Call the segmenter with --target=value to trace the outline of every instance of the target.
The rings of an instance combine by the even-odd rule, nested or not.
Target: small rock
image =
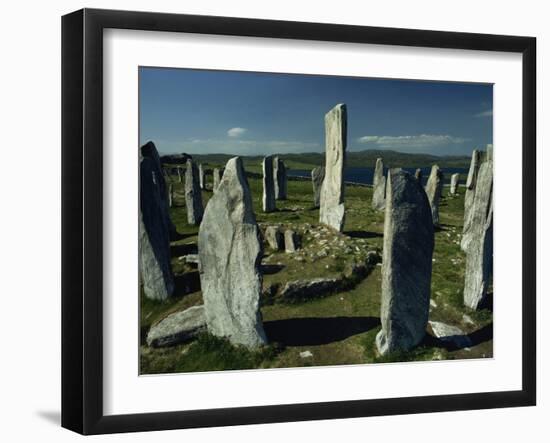
[[[301,358],[308,358],[313,357],[313,354],[308,350],[309,351],[300,352],[300,354],[299,354]]]
[[[433,321],[429,321],[433,334],[442,341],[445,342],[451,343],[458,348],[470,347],[472,343],[469,337],[459,328],[455,326],[449,325],[442,322]]]

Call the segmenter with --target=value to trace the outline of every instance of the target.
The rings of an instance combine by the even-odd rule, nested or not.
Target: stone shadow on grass
[[[285,267],[284,265],[272,264],[262,264],[261,266],[261,270],[263,275],[272,275],[277,273],[283,270]]]
[[[307,346],[322,345],[343,340],[354,335],[366,332],[380,325],[380,319],[376,317],[327,317],[323,318],[296,318],[268,321],[264,322],[264,329],[269,342],[276,342],[286,346]]]
[[[344,231],[343,234],[348,236],[352,238],[362,238],[366,239],[371,238],[382,238],[384,234],[380,233],[367,231],[362,231],[356,230],[354,231]]]
[[[191,293],[199,291],[201,289],[200,282],[200,275],[198,270],[174,276],[175,289],[174,292],[174,297],[179,297]]]

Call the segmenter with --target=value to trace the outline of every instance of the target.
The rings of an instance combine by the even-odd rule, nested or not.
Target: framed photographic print
[[[536,235],[535,76],[536,42],[534,38],[249,19],[84,9],[62,17],[63,294],[62,331],[62,426],[84,434],[92,434],[535,405],[536,399],[535,283]]]

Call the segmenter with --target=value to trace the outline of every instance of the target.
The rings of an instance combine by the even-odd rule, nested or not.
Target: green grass
[[[249,351],[241,347],[235,347],[225,340],[203,334],[193,342],[163,349],[154,349],[141,345],[141,370],[142,374],[258,368],[299,367],[312,366],[491,357],[493,341],[490,336],[468,349],[450,350],[428,341],[410,352],[393,354],[382,357],[377,355],[374,342],[380,327],[381,267],[377,265],[367,277],[353,282],[347,290],[307,300],[273,302],[263,296],[261,309],[265,328],[271,345],[257,351]],[[294,229],[302,236],[302,249],[293,254],[271,251],[266,245],[264,263],[278,266],[280,271],[264,275],[264,288],[291,280],[342,275],[352,263],[362,262],[369,250],[382,250],[384,214],[371,209],[372,189],[367,187],[346,186],[346,221],[343,235],[329,231],[317,237],[319,211],[313,207],[311,183],[307,181],[288,180],[288,201],[277,201],[278,211],[266,214],[261,211],[262,182],[259,178],[249,177],[255,213],[260,226],[275,224]],[[462,187],[459,196],[450,197],[446,186],[440,205],[441,229],[436,231],[432,279],[432,299],[436,304],[430,308],[430,320],[442,321],[459,327],[469,334],[490,330],[493,313],[489,310],[473,311],[462,305],[465,257],[459,246],[462,227],[464,196]],[[171,214],[178,231],[184,238],[172,244],[174,255],[172,263],[176,278],[197,270],[178,259],[178,248],[196,244],[198,227],[187,225],[182,183],[173,183],[177,194]],[[172,312],[202,303],[200,290],[189,294],[177,293],[169,302],[161,303],[141,298],[141,316],[142,338],[150,326]],[[205,191],[202,196],[205,206],[213,193]],[[259,172],[259,164],[246,168],[248,172]],[[301,357],[300,352],[311,351],[312,357]],[[326,250],[326,256],[316,256]]]

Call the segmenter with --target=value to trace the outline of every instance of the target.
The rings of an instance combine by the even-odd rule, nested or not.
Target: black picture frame
[[[536,103],[536,38],[417,30],[190,15],[84,9],[63,16],[62,21],[62,426],[83,434],[94,434],[296,421],[525,406],[536,405]],[[102,274],[103,258],[103,147],[103,98],[103,30],[109,28],[325,41],[522,53],[523,76],[522,143],[523,228],[522,237],[522,390],[513,391],[311,403],[106,416],[103,412]]]

